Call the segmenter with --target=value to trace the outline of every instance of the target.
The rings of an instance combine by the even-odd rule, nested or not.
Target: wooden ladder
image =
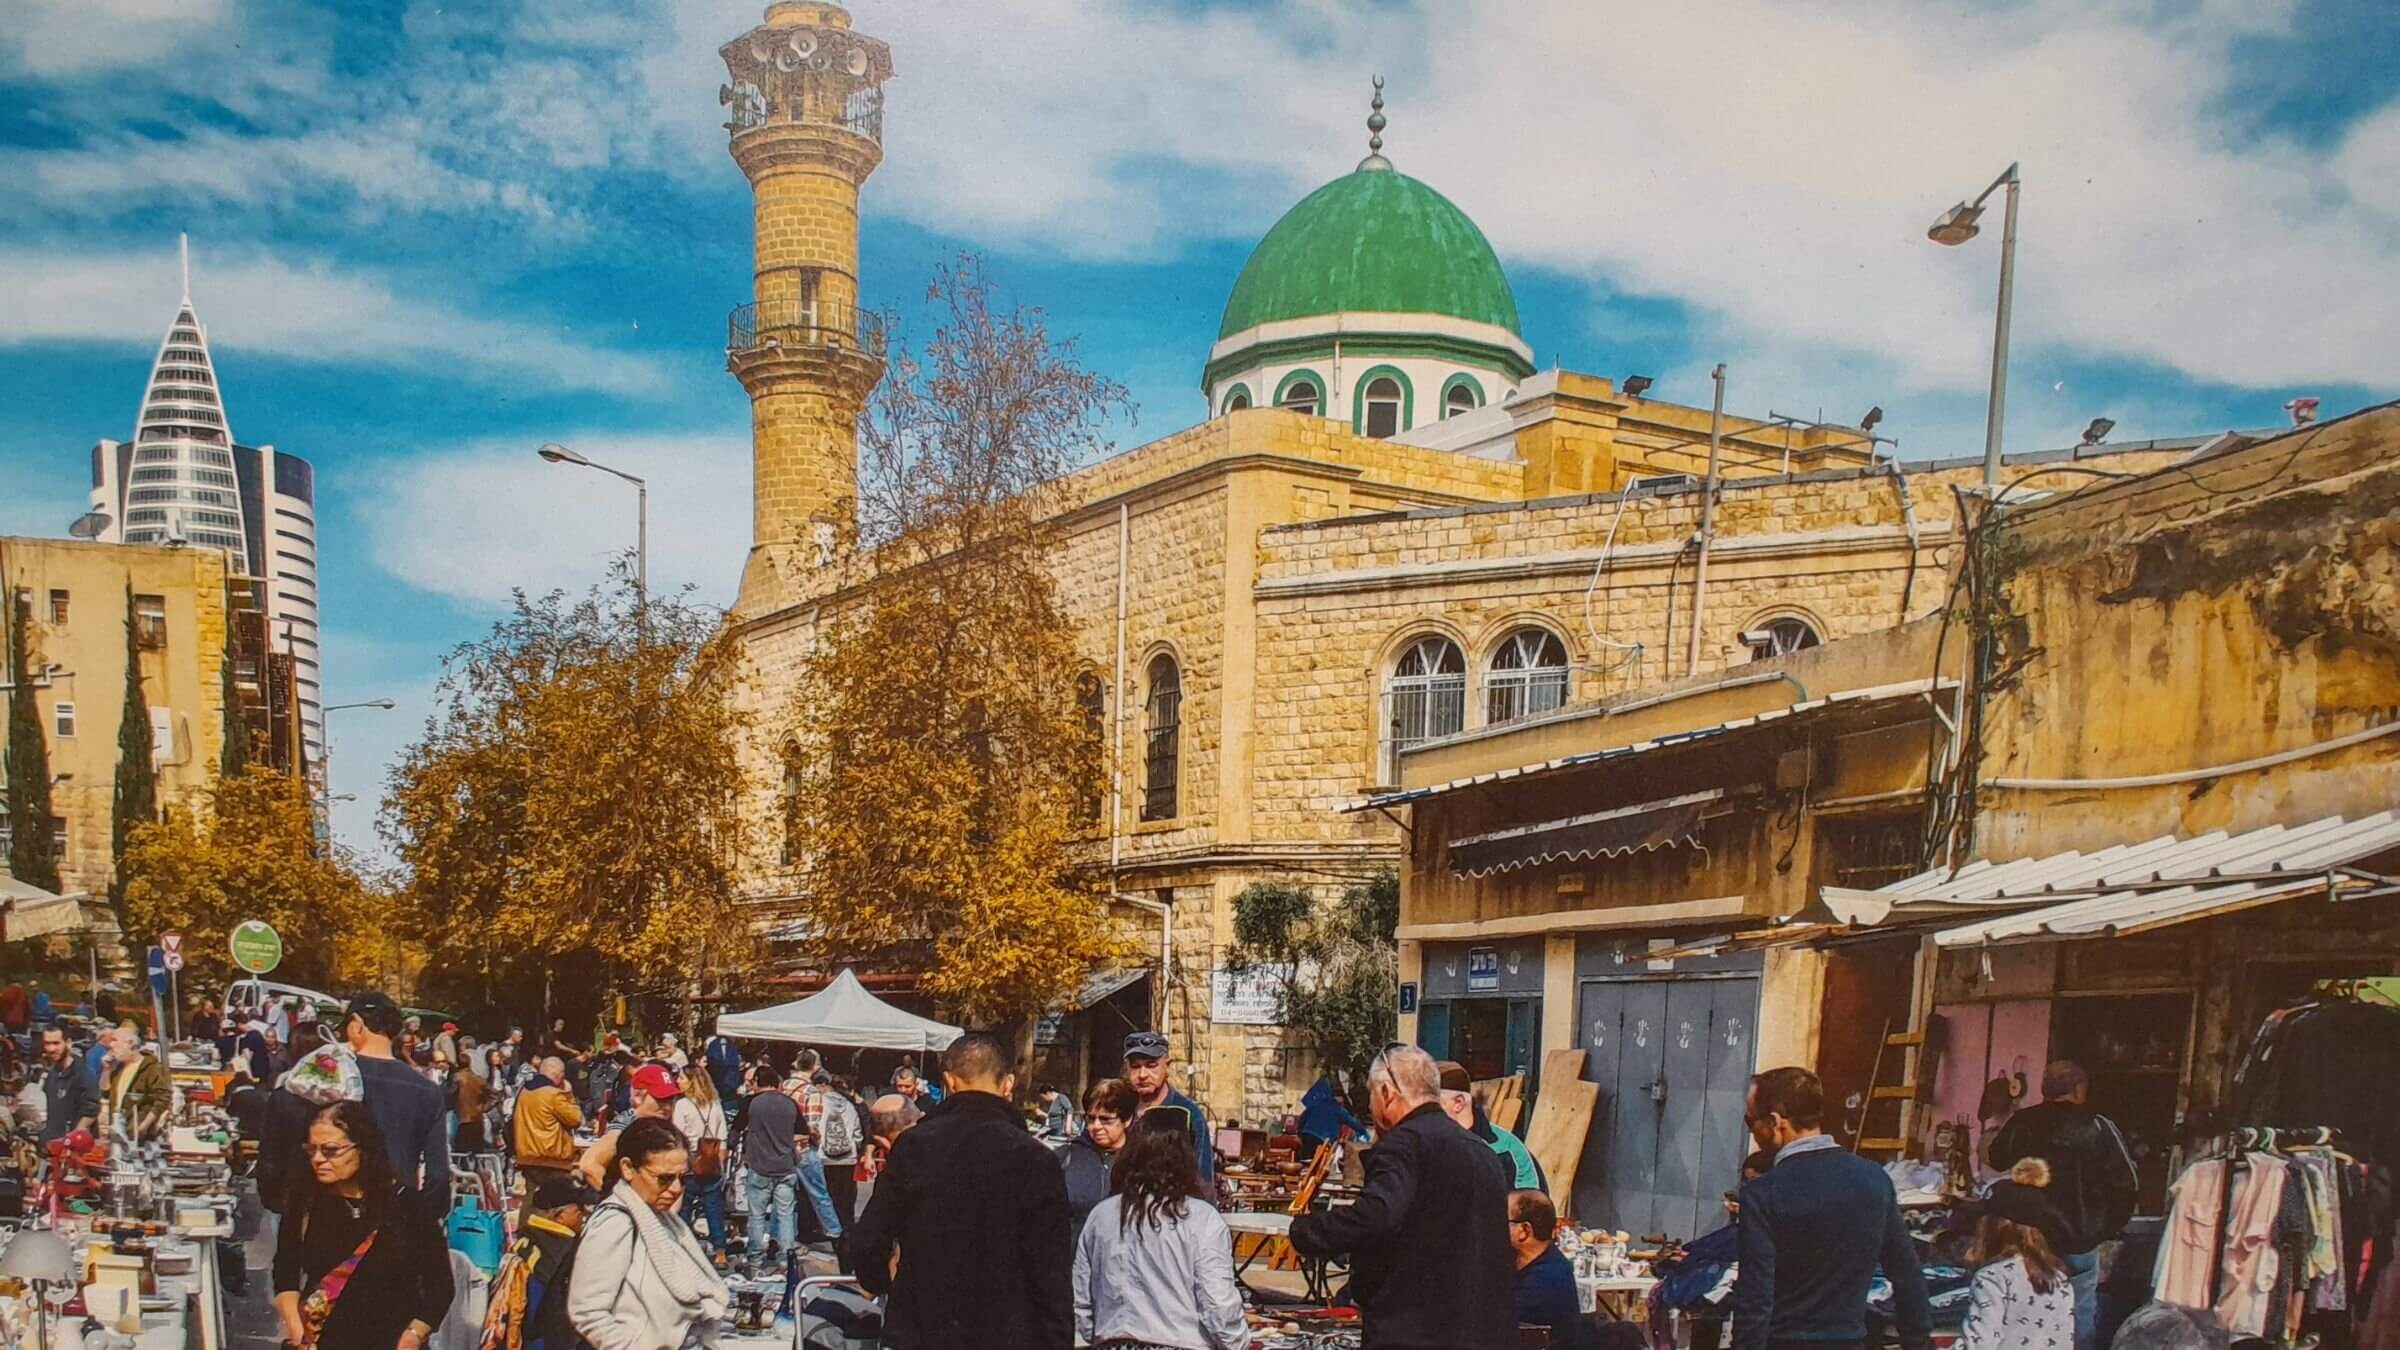
[[[1894,1031],[1887,1020],[1883,1048],[1879,1051],[1856,1146],[1858,1153],[1882,1155],[1885,1161],[1905,1157],[1921,1132],[1924,1113],[1929,1106],[1940,1048],[1928,1035],[1937,953],[1929,938],[1918,949],[1906,1029]],[[1879,1108],[1884,1102],[1898,1103],[1890,1134],[1878,1132]]]

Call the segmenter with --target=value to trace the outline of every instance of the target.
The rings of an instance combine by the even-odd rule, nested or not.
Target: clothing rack
[[[2238,1164],[2243,1154],[2256,1150],[2279,1152],[2294,1148],[2346,1148],[2340,1131],[2331,1127],[2297,1127],[2248,1126],[2236,1128],[2217,1138],[2202,1158],[2222,1157],[2225,1161],[2219,1186],[2217,1213],[2220,1231],[2212,1250],[2206,1296],[2214,1304],[2221,1284],[2227,1243],[2226,1230],[2231,1221],[2233,1195]]]

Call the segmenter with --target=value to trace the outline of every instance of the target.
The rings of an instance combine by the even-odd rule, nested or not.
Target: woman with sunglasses
[[[446,1241],[429,1209],[402,1196],[381,1131],[362,1100],[342,1100],[318,1110],[311,1119],[302,1151],[309,1175],[297,1184],[279,1230],[273,1266],[274,1299],[287,1345],[335,1350],[420,1350],[448,1312],[454,1290]]]
[[[720,1323],[729,1305],[728,1288],[688,1226],[675,1214],[689,1176],[690,1154],[684,1135],[667,1119],[645,1115],[632,1121],[616,1138],[609,1192],[585,1223],[570,1284],[567,1309],[574,1328],[597,1350],[664,1350],[717,1345]]]

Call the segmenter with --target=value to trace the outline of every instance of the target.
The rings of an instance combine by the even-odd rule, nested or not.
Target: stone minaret
[[[810,589],[810,576],[844,543],[855,522],[857,420],[864,400],[884,371],[884,339],[879,318],[858,307],[858,208],[861,185],[881,161],[883,84],[893,74],[887,45],[854,32],[844,6],[824,0],[774,0],[759,27],[720,49],[731,76],[719,96],[730,112],[731,153],[753,186],[755,209],[754,302],[735,309],[728,324],[728,366],[752,398],[754,426],[754,533],[735,614],[749,618],[789,602]]]

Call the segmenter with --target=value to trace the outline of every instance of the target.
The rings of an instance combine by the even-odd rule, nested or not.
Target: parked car
[[[305,987],[252,977],[247,977],[230,985],[226,992],[224,1007],[259,1008],[269,999],[298,1001],[305,1000],[316,1005],[320,1019],[338,1027],[343,1015],[344,1002],[341,998]]]

